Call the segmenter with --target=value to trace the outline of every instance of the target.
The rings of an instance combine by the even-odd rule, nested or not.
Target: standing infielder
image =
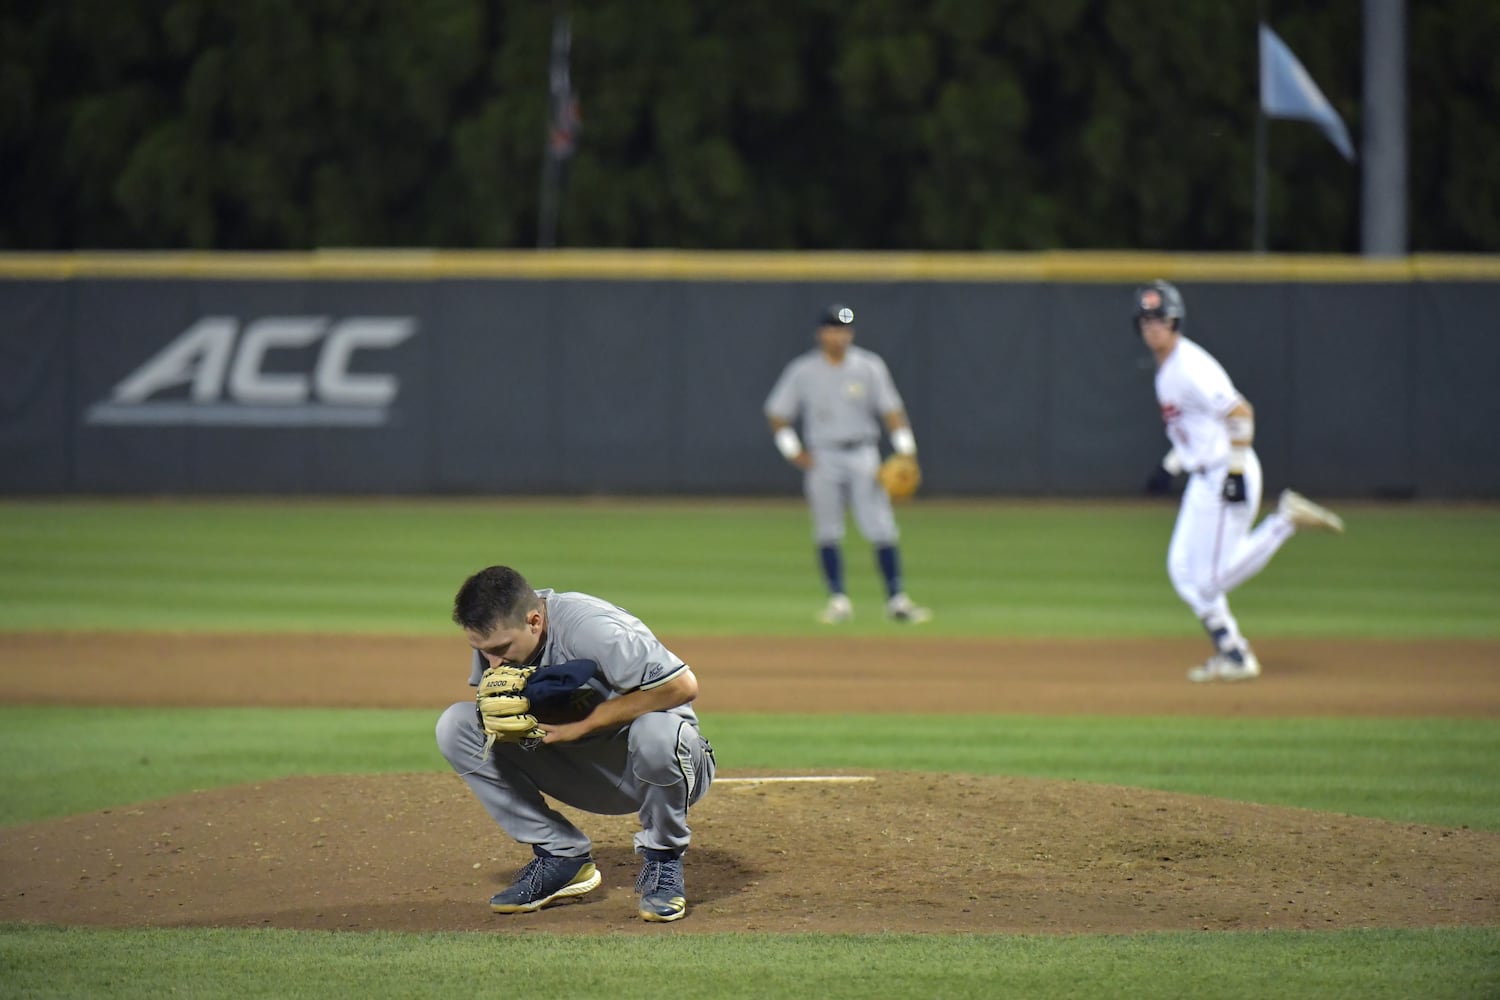
[[[804,492],[810,507],[814,537],[829,599],[818,620],[831,625],[852,619],[853,609],[845,590],[842,550],[847,510],[851,509],[861,534],[873,545],[886,590],[885,616],[895,622],[920,623],[931,619],[931,611],[915,605],[903,589],[898,542],[899,534],[890,499],[877,478],[880,459],[878,444],[883,423],[895,453],[915,457],[916,445],[901,398],[883,359],[873,352],[854,346],[854,313],[848,306],[832,305],[820,317],[816,334],[818,347],[795,358],[786,367],[763,406],[780,453],[804,473]],[[800,417],[807,446],[793,425]]]
[[[473,648],[470,683],[480,687],[480,711],[473,699],[450,706],[435,727],[439,749],[492,817],[513,840],[532,847],[534,859],[518,873],[515,883],[489,900],[492,911],[503,913],[527,912],[594,890],[602,879],[591,857],[592,840],[544,800],[545,795],[586,812],[609,815],[637,813],[642,827],[633,840],[644,861],[637,883],[640,916],[649,921],[675,921],[687,912],[682,857],[689,844],[688,808],[705,794],[715,776],[714,756],[691,705],[699,690],[694,672],[631,613],[587,594],[534,590],[515,569],[494,565],[469,577],[455,596],[453,616]],[[542,711],[522,716],[535,726],[535,739],[520,743],[487,739],[482,696],[491,668],[536,668],[536,674],[584,669],[569,676],[566,721],[549,721]]]
[[[1342,532],[1341,518],[1290,489],[1281,493],[1277,510],[1252,529],[1262,497],[1261,465],[1253,448],[1254,422],[1252,405],[1235,388],[1222,366],[1205,350],[1180,332],[1186,311],[1179,290],[1163,280],[1136,289],[1133,318],[1137,331],[1157,362],[1156,391],[1171,448],[1161,464],[1169,473],[1190,472],[1169,548],[1168,573],[1175,590],[1203,624],[1217,651],[1207,662],[1188,671],[1193,682],[1249,680],[1259,676],[1261,667],[1228,607],[1227,594],[1260,571],[1299,527]]]

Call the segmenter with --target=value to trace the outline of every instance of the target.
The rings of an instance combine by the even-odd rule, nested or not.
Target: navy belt
[[[829,443],[830,448],[847,451],[854,450],[873,444],[873,442],[867,439],[861,439],[859,440],[838,441]]]

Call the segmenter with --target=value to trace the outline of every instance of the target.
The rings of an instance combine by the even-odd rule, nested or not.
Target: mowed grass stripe
[[[677,634],[818,635],[814,615],[824,596],[801,502],[501,501],[445,504],[431,501],[323,500],[246,503],[205,501],[0,503],[0,629],[348,630],[392,634],[432,634],[448,629],[447,604],[463,576],[494,561],[516,565],[538,585],[595,592],[638,612],[659,632]],[[1196,624],[1173,593],[1163,566],[1175,510],[1171,504],[922,504],[902,508],[907,588],[938,612],[928,634],[962,636],[1171,636],[1196,634]],[[1296,538],[1233,599],[1242,624],[1251,636],[1500,637],[1500,508],[1410,506],[1351,510],[1348,536]],[[845,550],[849,593],[864,610],[851,632],[879,630],[879,583],[870,549],[851,527]]]
[[[1500,726],[1488,719],[1250,719],[899,715],[902,731],[934,734],[922,740],[893,740],[893,716],[712,713],[703,718],[725,776],[749,769],[889,770],[1022,776],[1140,787],[1439,825],[1500,829]],[[0,804],[0,822],[9,824],[84,812],[187,791],[292,775],[446,771],[432,731],[444,704],[426,710],[0,707],[0,766],[8,778]]]
[[[771,998],[991,1000],[998,995],[1052,1000],[1081,997],[1181,998],[1358,997],[1364,1000],[1443,1000],[1495,996],[1500,987],[1500,933],[1491,928],[1097,935],[1013,935],[653,934],[649,948],[634,934],[575,936],[506,934],[502,948],[491,934],[416,934],[204,929],[87,930],[0,926],[9,989],[17,996],[152,998],[170,995],[299,998],[342,996],[415,997],[463,995],[502,958],[508,982],[525,984],[525,993],[581,1000],[657,1000],[667,975],[673,996],[730,1000]]]

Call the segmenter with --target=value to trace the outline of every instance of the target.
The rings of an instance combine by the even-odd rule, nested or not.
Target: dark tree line
[[[584,127],[569,167],[557,240],[563,246],[717,249],[1018,250],[1095,248],[1242,251],[1251,246],[1257,0],[799,0],[573,0],[572,74]],[[10,0],[0,6],[0,247],[15,250],[115,248],[276,249],[371,246],[524,247],[535,245],[546,118],[551,7],[517,0]],[[1413,251],[1492,251],[1500,246],[1500,8],[1491,0],[1408,0],[1409,226]],[[1310,124],[1270,122],[1270,249],[1283,251],[1358,252],[1361,177]],[[1361,0],[1271,1],[1270,20],[1360,138]]]

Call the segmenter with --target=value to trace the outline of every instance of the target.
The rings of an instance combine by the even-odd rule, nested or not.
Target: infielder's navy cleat
[[[601,882],[601,876],[591,858],[567,858],[551,856],[534,847],[536,857],[517,874],[516,881],[510,887],[490,899],[491,910],[498,913],[532,912],[558,900],[580,896],[596,888]]]
[[[684,916],[686,911],[685,884],[681,859],[671,851],[646,849],[644,853],[646,860],[636,884],[637,891],[641,893],[639,912],[645,920],[657,922],[674,921]]]

